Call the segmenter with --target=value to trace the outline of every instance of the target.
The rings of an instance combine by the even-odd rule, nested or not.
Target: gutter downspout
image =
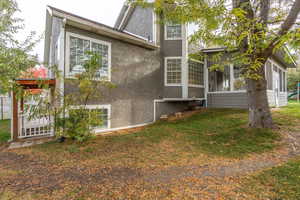
[[[204,82],[205,88],[204,86],[205,92],[205,106],[208,107],[208,90],[209,84],[208,80],[209,82],[208,77],[208,70],[207,59],[205,56],[204,63],[204,80],[205,84]]]
[[[183,24],[182,27],[182,63],[182,97],[183,99],[187,99],[188,97],[188,61],[188,39],[187,28],[187,24]]]

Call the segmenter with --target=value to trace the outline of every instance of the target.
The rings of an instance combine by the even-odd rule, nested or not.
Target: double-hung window
[[[73,77],[77,74],[84,72],[85,70],[84,66],[85,62],[89,60],[91,56],[91,53],[99,56],[99,70],[96,71],[96,77],[102,80],[110,80],[111,62],[111,44],[107,42],[94,39],[71,33],[67,33],[67,53],[68,51],[67,60],[67,74],[69,77]]]
[[[165,85],[168,86],[180,86],[182,82],[182,60],[181,58],[173,57],[167,57],[169,58],[165,58]]]
[[[203,63],[199,62],[200,61],[189,60],[189,72],[188,70],[189,78],[189,86],[195,86],[197,87],[204,86],[204,67]]]
[[[165,26],[165,39],[168,40],[178,40],[182,38],[182,28],[181,24],[167,23]]]

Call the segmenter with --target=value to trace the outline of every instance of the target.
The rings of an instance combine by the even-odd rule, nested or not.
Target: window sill
[[[165,84],[165,87],[182,87],[182,84]]]
[[[177,40],[182,40],[182,38],[165,38],[166,41],[170,40],[168,41]]]
[[[204,85],[199,85],[189,84],[188,87],[197,88],[204,88]]]
[[[111,79],[110,78],[106,79],[95,78],[95,79],[92,80],[95,81],[100,81],[107,82],[111,82]],[[79,79],[78,78],[72,75],[68,75],[64,78],[66,79],[75,80]]]
[[[223,94],[237,93],[245,93],[248,91],[244,90],[240,90],[236,91],[220,91],[212,92],[208,92],[208,94],[220,94],[225,93]]]

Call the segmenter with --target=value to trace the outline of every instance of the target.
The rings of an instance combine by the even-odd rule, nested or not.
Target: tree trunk
[[[259,79],[260,80],[247,79],[247,89],[249,104],[249,127],[254,128],[273,128],[274,126],[271,113],[269,106],[267,95],[267,82],[265,78],[265,72],[264,67],[261,67],[260,74],[263,78]]]

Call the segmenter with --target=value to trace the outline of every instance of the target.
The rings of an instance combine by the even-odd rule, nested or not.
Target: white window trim
[[[107,81],[111,82],[111,53],[112,55],[111,43],[104,41],[81,35],[75,33],[67,32],[66,33],[66,64],[65,77],[71,79],[76,79],[76,77],[70,73],[70,37],[72,36],[81,39],[88,40],[95,43],[106,45],[108,46],[108,77]]]
[[[184,25],[183,27],[181,23],[181,30],[182,28],[181,33],[181,37],[171,38],[170,39],[167,35],[167,24],[168,26],[167,22],[164,26],[164,34],[165,40],[182,40],[183,39]]]
[[[111,129],[111,105],[109,104],[106,104],[102,105],[85,105],[71,106],[70,109],[79,109],[81,108],[94,110],[92,109],[107,109],[108,111],[108,121],[107,128],[96,128],[92,131],[96,132],[103,131]],[[67,113],[67,116],[69,116],[69,113]]]
[[[182,70],[183,66],[182,61],[183,60],[182,57],[165,57],[164,62],[164,80],[165,86],[169,87],[169,86],[173,87],[174,86],[182,86]],[[177,84],[169,84],[167,81],[167,62],[168,60],[172,60],[173,59],[180,59],[181,61],[181,83]]]
[[[228,93],[226,94],[231,93],[245,93],[248,91],[244,90],[238,90],[234,91],[220,91],[212,92],[208,92],[208,94],[217,94]]]
[[[203,79],[205,85],[205,71],[204,73],[205,69],[205,65],[204,62],[194,59],[191,58],[190,60],[189,58],[189,62],[191,60],[191,61],[203,64]],[[204,88],[204,85],[198,84],[188,84],[189,87],[198,88]],[[189,65],[188,66],[189,68]]]

